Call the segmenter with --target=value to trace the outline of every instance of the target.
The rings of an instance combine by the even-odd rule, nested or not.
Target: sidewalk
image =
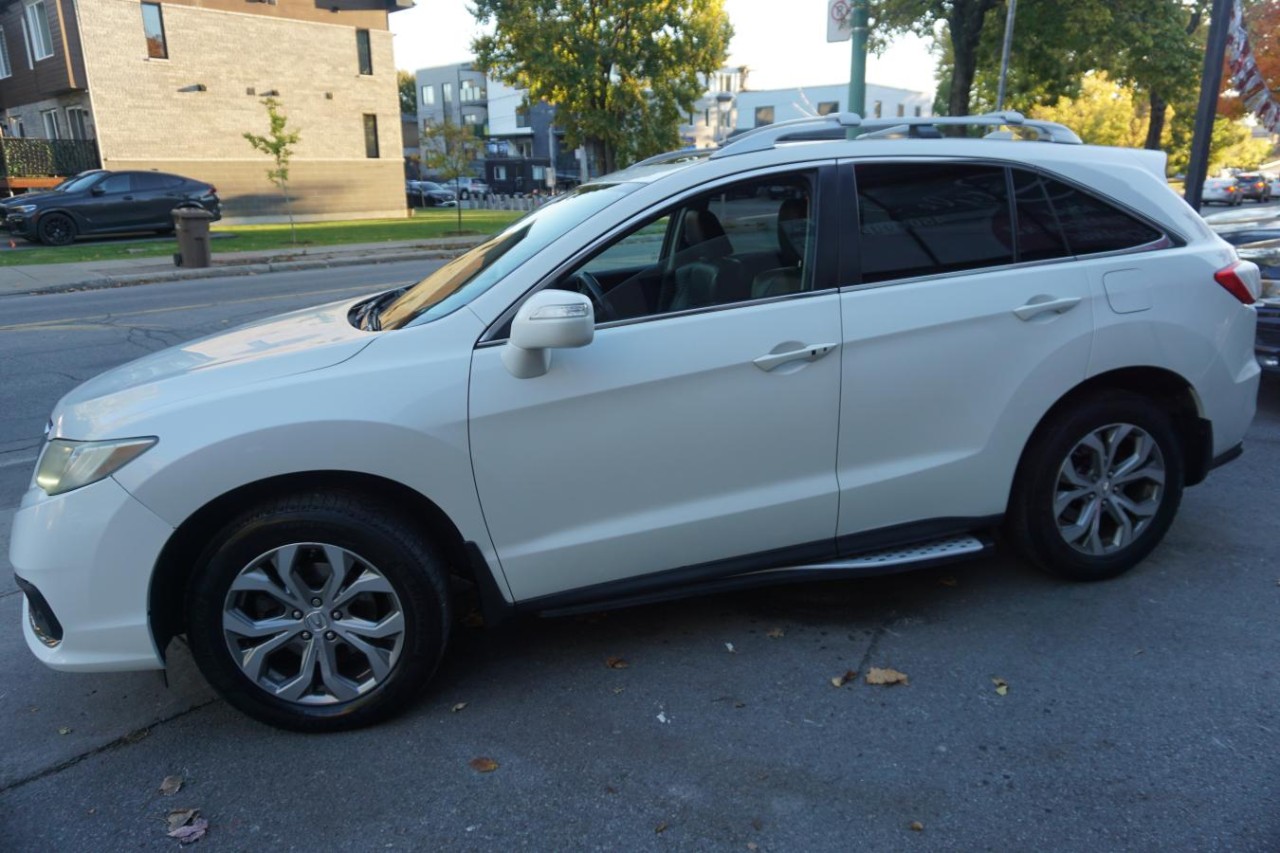
[[[406,241],[291,248],[263,251],[214,254],[212,267],[191,269],[177,268],[169,257],[161,257],[55,264],[0,266],[0,296],[105,288],[220,276],[260,274],[274,272],[446,258],[450,258],[482,241],[484,237],[472,237],[448,237]]]

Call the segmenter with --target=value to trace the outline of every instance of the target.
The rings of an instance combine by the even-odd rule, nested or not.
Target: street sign
[[[849,40],[852,35],[850,18],[851,14],[851,0],[828,0],[827,29],[827,42],[837,42]]]

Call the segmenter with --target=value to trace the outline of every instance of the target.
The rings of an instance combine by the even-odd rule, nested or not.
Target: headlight
[[[36,484],[50,496],[74,490],[106,478],[156,444],[158,439],[153,437],[90,442],[54,439],[47,444],[38,463],[36,478]]]
[[[24,205],[14,205],[7,207],[8,211],[23,214],[31,214],[37,210],[37,205],[31,204],[26,204]]]

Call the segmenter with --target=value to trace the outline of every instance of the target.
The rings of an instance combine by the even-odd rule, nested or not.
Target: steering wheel
[[[599,308],[602,321],[607,321],[617,319],[617,315],[611,304],[607,301],[603,290],[598,280],[588,271],[580,269],[570,278],[579,282]]]

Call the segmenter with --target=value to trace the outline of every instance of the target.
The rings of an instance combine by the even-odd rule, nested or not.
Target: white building
[[[827,85],[740,92],[735,100],[736,130],[743,131],[769,124],[847,110],[848,84]],[[912,117],[932,115],[932,96],[923,92],[899,88],[867,84],[865,100],[867,117]]]
[[[704,77],[704,94],[694,105],[687,117],[687,122],[680,125],[679,133],[682,146],[700,148],[718,146],[737,126],[736,98],[746,85],[747,67],[737,67],[727,67]]]

